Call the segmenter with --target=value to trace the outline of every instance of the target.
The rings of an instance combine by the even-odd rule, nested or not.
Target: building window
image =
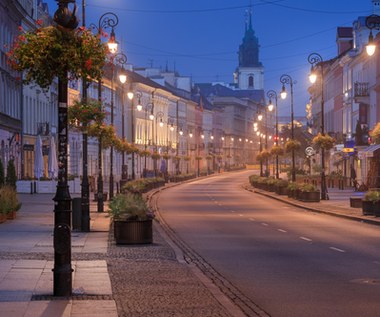
[[[251,75],[248,77],[248,87],[253,88],[254,86],[254,77],[255,76]]]

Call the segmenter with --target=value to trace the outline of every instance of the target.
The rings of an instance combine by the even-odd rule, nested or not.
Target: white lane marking
[[[233,210],[230,211],[233,213],[235,213],[235,211]]]
[[[330,249],[338,252],[344,253],[347,251],[334,247],[329,247]]]
[[[260,223],[264,226],[268,226],[268,224],[266,223]]]
[[[302,237],[298,237],[301,239],[309,242],[313,242],[311,241],[313,240],[306,237],[300,236]]]
[[[250,221],[255,221],[255,219],[253,218],[249,218]]]
[[[373,261],[374,264],[380,265],[380,261]]]
[[[239,214],[240,217],[243,217],[243,214]]]
[[[287,231],[282,229],[277,229],[278,231],[283,233],[287,233]]]

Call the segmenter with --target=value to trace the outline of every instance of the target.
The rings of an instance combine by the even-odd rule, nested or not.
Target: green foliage
[[[10,160],[8,161],[7,170],[7,175],[5,181],[5,183],[15,189],[16,189],[16,183],[17,179],[15,166],[14,164],[14,160]]]
[[[309,183],[305,183],[301,185],[300,184],[299,189],[303,192],[314,192],[318,190],[313,184]]]
[[[364,197],[364,200],[368,201],[372,201],[374,203],[378,202],[379,200],[380,202],[380,191],[370,190],[372,191],[367,192]]]
[[[372,142],[376,144],[380,144],[380,123],[379,121],[371,132],[370,134]]]
[[[13,69],[21,72],[25,71],[24,83],[36,82],[41,88],[48,88],[56,76],[66,82],[68,73],[73,79],[77,79],[81,77],[87,77],[95,79],[100,78],[102,74],[102,69],[105,63],[106,53],[106,46],[101,42],[100,37],[93,35],[90,30],[81,27],[73,31],[67,30],[56,26],[40,27],[30,32],[25,32],[21,29],[22,33],[15,40],[13,46],[7,54],[9,63]]]
[[[109,212],[114,220],[146,220],[153,217],[145,200],[142,196],[137,194],[128,193],[126,194],[119,194],[113,197],[109,205]]]
[[[17,211],[21,208],[21,204],[18,200],[17,195],[15,188],[12,187],[8,185],[6,185],[0,188],[0,212],[4,214],[6,214],[13,211]]]
[[[299,189],[299,185],[295,182],[289,182],[287,189],[290,191],[297,191],[295,190]]]

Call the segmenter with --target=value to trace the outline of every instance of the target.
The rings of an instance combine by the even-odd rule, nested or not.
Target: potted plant
[[[275,192],[279,195],[287,195],[287,188],[289,183],[288,182],[288,181],[281,179],[277,179],[275,185]]]
[[[380,191],[376,190],[369,190],[365,195],[362,201],[362,207],[363,215],[374,215],[378,217],[380,216]]]
[[[12,186],[6,185],[0,188],[0,213],[8,219],[13,219],[16,217],[16,213],[21,207],[21,203],[19,203],[17,196],[16,190]]]
[[[296,198],[296,192],[299,188],[299,185],[295,182],[289,182],[288,187],[287,185],[287,189],[288,197],[291,198]]]
[[[126,193],[128,194],[119,194],[113,197],[109,205],[109,212],[113,220],[114,232],[114,237],[117,244],[148,244],[153,242],[152,223],[154,216],[141,194]]]
[[[299,199],[304,202],[320,202],[320,192],[314,185],[309,183],[305,183],[300,186],[300,195]]]

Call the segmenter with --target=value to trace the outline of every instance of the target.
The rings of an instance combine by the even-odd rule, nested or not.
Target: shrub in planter
[[[275,184],[275,192],[280,195],[286,195],[287,193],[287,189],[289,182],[285,180],[279,179],[278,179]]]
[[[363,215],[374,215],[378,217],[380,216],[380,191],[373,190],[366,193],[362,201],[362,205]]]
[[[300,195],[299,199],[305,202],[319,202],[320,200],[320,192],[314,185],[309,183],[310,184],[305,184],[301,185],[299,189],[300,191]]]
[[[287,185],[288,197],[291,198],[296,198],[296,192],[299,188],[299,185],[295,182],[289,182],[288,187]]]
[[[255,187],[257,186],[257,183],[260,176],[258,175],[250,175],[249,177],[249,181],[252,186]]]
[[[113,197],[109,205],[109,212],[113,220],[114,230],[114,237],[117,244],[147,244],[153,242],[152,220],[154,217],[142,195],[129,193],[127,194],[119,194]]]
[[[14,219],[15,216],[17,211],[21,208],[21,204],[18,200],[16,190],[12,186],[6,185],[1,188],[0,189],[0,212],[4,215],[9,219]]]
[[[275,178],[269,177],[267,180],[267,190],[271,192],[274,192],[275,190],[275,186],[276,182],[277,182]]]

